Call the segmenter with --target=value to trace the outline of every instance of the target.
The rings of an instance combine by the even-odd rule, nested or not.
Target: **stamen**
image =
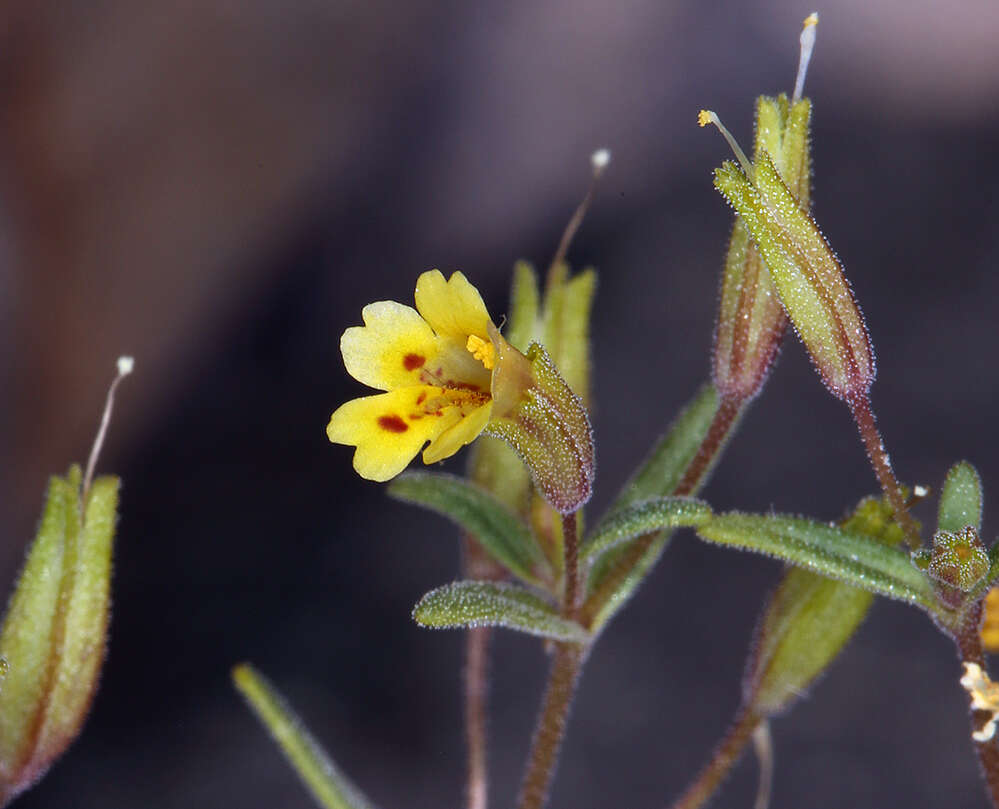
[[[802,96],[804,83],[816,38],[816,27],[818,23],[818,14],[813,12],[803,21],[803,29],[799,39],[800,43],[800,53],[798,70],[792,99],[792,103],[799,101]]]
[[[469,335],[466,344],[466,349],[472,354],[474,358],[480,361],[487,370],[493,370],[495,363],[495,349],[491,342],[483,339],[475,335]]]
[[[710,123],[715,125],[729,144],[747,176],[752,180],[753,174],[753,169],[752,165],[739,145],[729,131],[721,122],[715,112],[703,109],[698,112],[698,125],[704,127]]]
[[[120,356],[117,361],[117,375],[110,385],[107,396],[105,406],[99,428],[88,461],[82,487],[82,499],[85,499],[91,484],[95,468],[106,434],[110,420],[116,388],[123,378],[131,373],[134,367],[134,358],[130,356]]]

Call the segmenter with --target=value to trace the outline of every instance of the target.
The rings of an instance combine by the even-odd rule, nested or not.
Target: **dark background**
[[[0,365],[3,374],[0,581],[10,587],[39,513],[46,476],[86,458],[115,356],[134,352],[137,371],[123,386],[102,469],[123,476],[110,651],[100,691],[82,738],[20,807],[310,806],[309,798],[229,686],[229,666],[249,658],[282,689],[344,768],[382,808],[461,806],[464,758],[458,693],[462,635],[418,630],[408,613],[422,593],[457,576],[456,530],[439,518],[388,500],[383,489],[352,474],[349,448],[328,445],[323,431],[331,410],[363,389],[343,372],[337,339],[372,299],[411,301],[416,274],[430,267],[465,270],[499,320],[515,258],[546,264],[587,181],[589,153],[607,145],[615,157],[569,259],[601,270],[593,327],[598,463],[596,515],[707,373],[717,282],[731,215],[711,185],[711,171],[729,152],[718,134],[695,127],[697,109],[712,106],[748,148],[754,96],[792,87],[800,20],[814,8],[786,2],[726,4],[652,0],[517,2],[142,2],[7,3],[0,26]],[[951,4],[844,0],[824,7],[807,91],[814,101],[815,216],[843,261],[867,316],[881,367],[872,398],[900,478],[937,487],[951,462],[966,457],[979,467],[986,489],[985,533],[992,539],[999,482],[995,304],[999,290],[999,10],[991,0]],[[747,643],[762,599],[781,573],[775,562],[706,546],[680,533],[656,572],[595,648],[581,685],[552,801],[553,807],[663,807],[701,765],[735,709]],[[777,769],[773,807],[985,807],[972,752],[958,662],[947,640],[914,608],[880,601],[846,653],[789,715],[774,722]],[[827,395],[793,339],[704,494],[716,507],[799,512],[831,520],[876,486],[844,406]],[[547,664],[536,640],[496,634],[492,766],[496,807],[513,803]],[[747,758],[720,796],[718,806],[749,806],[756,772]]]

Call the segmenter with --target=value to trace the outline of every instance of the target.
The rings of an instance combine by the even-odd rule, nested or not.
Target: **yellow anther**
[[[480,361],[487,370],[493,370],[495,363],[495,349],[491,342],[483,339],[475,335],[469,335],[466,344],[466,349],[472,354],[474,358]]]
[[[972,709],[991,712],[992,716],[981,729],[972,733],[973,740],[980,742],[989,741],[995,734],[997,721],[999,721],[999,685],[991,680],[977,663],[964,662],[965,672],[959,683],[970,693]]]
[[[819,18],[817,13],[814,12],[804,19],[803,23],[803,27],[806,28],[814,27],[818,24]]]
[[[699,126],[703,127],[712,123],[712,116],[711,112],[705,109],[701,109],[698,114],[697,121]]]

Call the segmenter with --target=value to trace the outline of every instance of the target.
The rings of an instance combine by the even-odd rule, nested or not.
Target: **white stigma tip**
[[[920,485],[915,485],[913,491],[914,495],[919,498],[924,498],[929,495],[929,490],[926,486]]]
[[[803,29],[799,38],[800,48],[799,66],[792,98],[792,102],[796,102],[801,99],[806,75],[816,40],[816,29],[818,22],[818,13],[812,13],[803,21]]]
[[[109,387],[104,409],[101,420],[88,461],[82,484],[82,497],[85,499],[90,488],[98,458],[109,426],[114,400],[114,395],[117,387],[121,380],[132,372],[134,367],[134,357],[122,355],[117,359],[117,375]]]
[[[592,167],[595,173],[599,173],[609,164],[611,157],[611,152],[606,148],[602,148],[593,152],[590,159]]]

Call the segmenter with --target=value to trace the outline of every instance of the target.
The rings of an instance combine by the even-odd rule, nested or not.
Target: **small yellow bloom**
[[[421,273],[415,289],[416,309],[393,301],[381,301],[370,304],[361,311],[365,326],[347,328],[341,339],[341,349],[347,372],[361,383],[386,392],[346,402],[333,413],[326,432],[331,442],[356,446],[354,469],[364,478],[383,482],[399,474],[423,448],[423,461],[429,465],[453,455],[482,432],[493,414],[493,375],[500,337],[476,288],[458,271],[447,280],[439,270]]]

